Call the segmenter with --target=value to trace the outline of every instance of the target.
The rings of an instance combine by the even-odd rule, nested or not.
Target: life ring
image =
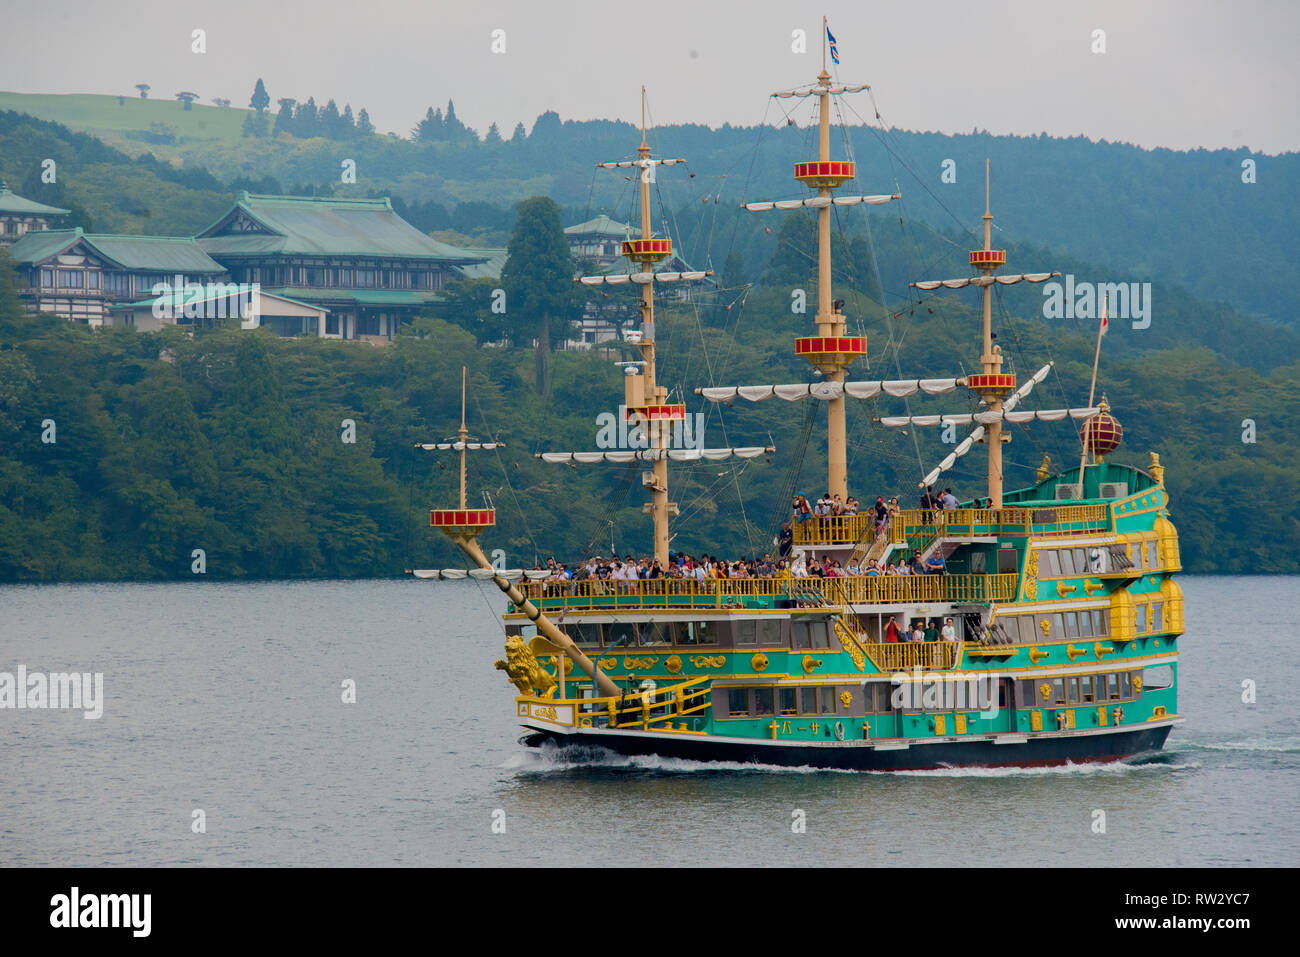
[[[843,741],[845,737],[845,729],[843,724],[841,721],[837,721],[834,726],[834,732],[837,740]]]

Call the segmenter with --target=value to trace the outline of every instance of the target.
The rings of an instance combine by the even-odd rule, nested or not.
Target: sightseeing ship
[[[619,754],[854,770],[895,770],[966,766],[1022,766],[1117,760],[1159,749],[1177,723],[1177,640],[1185,628],[1178,543],[1157,453],[1146,470],[1105,461],[1122,440],[1122,428],[1104,401],[1075,409],[1027,410],[1019,405],[1050,372],[1050,363],[1023,382],[1006,369],[991,331],[991,287],[1046,280],[1057,273],[1002,274],[1007,254],[991,245],[987,171],[983,247],[969,254],[973,277],[913,283],[919,290],[976,288],[983,298],[981,371],[942,379],[853,381],[849,368],[867,352],[866,337],[850,333],[840,302],[831,298],[831,206],[888,203],[898,195],[840,196],[834,192],[856,176],[853,161],[830,159],[830,98],[867,88],[833,83],[824,65],[814,85],[773,96],[818,98],[819,156],[795,165],[795,178],[811,191],[803,199],[745,204],[750,211],[807,207],[817,210],[819,283],[815,334],[796,338],[793,350],[818,372],[814,382],[696,389],[704,401],[823,401],[828,407],[827,490],[848,500],[846,401],[972,391],[981,409],[971,414],[881,416],[880,427],[975,426],[919,484],[924,489],[978,444],[987,451],[987,494],[956,508],[901,509],[878,531],[874,513],[809,518],[793,525],[793,549],[807,556],[885,565],[901,556],[942,559],[942,573],[900,576],[534,581],[493,569],[476,540],[496,523],[493,509],[466,507],[464,456],[471,443],[462,421],[459,441],[444,445],[461,453],[461,507],[431,511],[431,519],[506,595],[505,658],[496,662],[519,691],[511,703],[528,745],[591,746]],[[640,362],[625,363],[625,415],[649,436],[648,448],[541,454],[556,463],[642,462],[656,560],[669,568],[670,463],[771,454],[772,448],[670,448],[670,427],[687,415],[655,378],[654,287],[707,276],[653,270],[673,253],[671,239],[651,233],[649,184],[656,168],[684,161],[654,159],[645,137],[644,113],[637,159],[600,166],[640,170],[641,236],[623,242],[623,253],[640,271],[582,278],[583,283],[640,285]],[[1003,491],[1002,445],[1011,439],[1006,426],[1034,420],[1080,422],[1080,466],[1053,473],[1046,458],[1031,487]],[[893,628],[951,619],[951,630],[938,641],[893,641]]]

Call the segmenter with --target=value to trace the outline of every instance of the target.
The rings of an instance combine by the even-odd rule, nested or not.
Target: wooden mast
[[[626,382],[626,407],[630,411],[635,407],[667,405],[667,389],[657,385],[655,359],[654,291],[652,281],[641,286],[642,337],[639,345],[643,363],[643,379],[640,383]],[[650,486],[651,498],[648,508],[652,518],[654,557],[666,571],[669,565],[669,535],[668,466],[666,453],[653,462],[654,485]],[[646,95],[644,84],[641,88],[641,142],[638,148],[640,171],[640,214],[641,236],[643,243],[652,238],[650,207],[650,184],[653,167],[650,162],[651,152],[646,139]],[[651,447],[662,451],[668,448],[668,424],[642,415],[642,428],[648,430]],[[636,385],[641,389],[641,396],[633,395]]]
[[[845,330],[844,316],[834,311],[832,295],[830,198],[832,194],[831,182],[823,181],[818,184],[818,196],[827,199],[827,203],[818,208],[818,308],[816,319],[819,337],[843,337]],[[842,393],[828,401],[828,469],[827,488],[832,496],[839,496],[841,501],[847,501],[847,447],[845,398]],[[819,121],[818,162],[825,163],[830,161],[830,75],[826,68],[826,52],[828,41],[827,21],[823,16],[822,44],[823,48],[823,66],[818,78]],[[823,370],[826,381],[843,383],[846,376],[846,366],[838,362]]]

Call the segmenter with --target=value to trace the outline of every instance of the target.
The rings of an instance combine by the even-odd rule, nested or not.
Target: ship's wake
[[[1088,762],[1039,767],[942,767],[930,769],[870,771],[723,761],[702,761],[653,755],[626,755],[592,745],[557,745],[550,742],[515,754],[502,765],[502,769],[523,774],[554,774],[586,771],[653,774],[828,774],[994,778],[1053,775],[1107,775],[1194,770],[1200,767],[1199,763],[1185,760],[1175,753],[1155,752],[1115,762]]]

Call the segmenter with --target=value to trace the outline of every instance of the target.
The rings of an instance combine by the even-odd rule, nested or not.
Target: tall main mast
[[[648,430],[651,447],[660,451],[668,448],[670,422],[685,420],[685,405],[667,405],[667,388],[657,385],[656,364],[653,282],[645,282],[641,288],[641,337],[639,345],[642,359],[641,374],[625,375],[625,404],[627,416]],[[653,239],[650,212],[650,184],[654,167],[646,137],[645,89],[641,87],[641,141],[637,152],[639,169],[641,239],[623,242],[623,254],[648,273],[654,264],[672,254],[671,239]],[[653,549],[655,557],[666,570],[669,563],[669,515],[677,513],[677,505],[668,501],[668,464],[666,454],[661,454],[653,460],[653,483],[646,486],[651,494],[651,502],[642,508],[651,515],[653,528]]]
[[[989,162],[986,157],[986,208],[982,218],[984,226],[984,249],[970,252],[970,264],[980,270],[988,281],[982,287],[983,337],[982,374],[968,377],[968,386],[983,398],[990,412],[1002,413],[1004,399],[1016,391],[1016,378],[1014,373],[1001,373],[1003,358],[1000,347],[993,346],[991,326],[992,277],[994,270],[1006,264],[1006,251],[991,248],[991,226],[993,218],[990,209],[989,186]],[[1001,417],[990,420],[986,427],[987,457],[987,485],[990,507],[1000,509],[1002,505],[1003,485],[1002,444],[1010,439],[1010,434],[1004,431]]]
[[[854,177],[854,162],[830,160],[830,120],[831,76],[825,65],[827,36],[826,21],[822,20],[823,66],[812,92],[818,97],[819,109],[818,157],[816,162],[795,164],[795,179],[817,190],[818,242],[818,305],[816,317],[817,336],[796,338],[795,351],[806,358],[820,371],[827,382],[843,384],[849,366],[856,357],[866,354],[866,337],[847,336],[845,316],[836,310],[832,294],[831,219],[832,191]],[[847,440],[845,400],[841,388],[836,396],[828,400],[828,461],[827,490],[847,500]]]

